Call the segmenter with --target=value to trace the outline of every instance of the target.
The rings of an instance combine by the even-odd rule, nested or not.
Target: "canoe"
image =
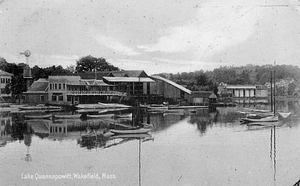
[[[81,116],[81,114],[77,114],[73,115],[54,115],[55,118],[62,119],[71,119],[80,118]]]
[[[110,137],[110,139],[125,138],[133,138],[137,139],[150,138],[151,136],[150,134],[146,133],[140,133],[138,134],[116,134]]]
[[[128,113],[130,114],[116,115],[115,114],[115,118],[132,118],[132,113]]]
[[[242,118],[241,121],[244,122],[248,123],[249,122],[277,122],[278,120],[278,116],[268,116],[270,117],[259,118],[261,119],[249,118]]]
[[[247,124],[247,126],[263,126],[268,127],[281,125],[280,124],[278,121],[274,121],[272,122],[252,122]]]
[[[60,110],[61,108],[62,107],[52,106],[25,106],[23,107],[19,107],[20,110]]]
[[[110,133],[111,132],[115,134],[140,134],[149,132],[151,129],[147,128],[139,128],[137,129],[132,129],[120,130],[110,129]]]
[[[53,116],[50,114],[46,115],[25,115],[25,118],[30,119],[49,119]]]
[[[100,103],[100,102],[97,104],[80,104],[76,106],[77,108],[82,109],[100,109],[115,108],[130,108],[131,106],[121,104],[113,103]]]
[[[106,114],[96,115],[92,115],[88,114],[87,117],[88,118],[111,118],[115,115],[113,114]]]

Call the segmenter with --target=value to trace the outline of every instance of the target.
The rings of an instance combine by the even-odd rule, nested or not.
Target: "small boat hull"
[[[115,134],[140,134],[147,133],[152,129],[140,128],[138,129],[134,129],[120,130],[116,130],[112,129],[109,131]]]
[[[115,115],[113,114],[109,114],[95,115],[89,115],[88,113],[87,118],[111,118]]]
[[[73,119],[77,118],[77,119],[81,117],[81,114],[77,114],[75,115],[54,115],[55,118],[60,119]]]
[[[52,115],[50,114],[48,115],[25,115],[25,118],[28,119],[51,119]]]

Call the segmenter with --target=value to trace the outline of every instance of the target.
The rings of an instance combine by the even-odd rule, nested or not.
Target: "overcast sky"
[[[279,64],[289,64],[298,65],[300,58],[300,0],[205,0],[85,0],[0,0],[0,56],[5,58],[9,62],[25,62],[25,57],[18,54],[27,50],[31,50],[30,67],[37,65],[41,67],[47,67],[53,65],[60,65],[64,67],[76,64],[76,60],[83,56],[90,55],[97,57],[104,57],[110,63],[124,70],[145,70],[148,75],[164,72],[173,73],[201,70],[212,70],[220,66],[239,66],[249,64],[271,64],[275,62]]]

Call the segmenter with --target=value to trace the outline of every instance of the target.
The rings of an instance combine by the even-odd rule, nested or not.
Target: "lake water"
[[[1,114],[0,178],[0,185],[111,185],[143,185],[147,186],[158,185],[180,185],[189,186],[208,185],[215,186],[232,185],[237,186],[244,185],[248,186],[259,185],[294,185],[300,178],[300,131],[298,115],[300,115],[298,103],[282,103],[277,105],[278,110],[291,111],[293,115],[293,120],[277,127],[269,127],[240,125],[239,120],[242,116],[236,112],[241,107],[227,108],[218,108],[214,111],[198,109],[195,113],[175,114],[145,113],[142,121],[154,124],[153,130],[148,135],[144,135],[133,138],[113,137],[90,138],[84,137],[86,129],[97,131],[104,130],[109,124],[101,119],[86,120],[74,119],[24,121],[24,114]]]

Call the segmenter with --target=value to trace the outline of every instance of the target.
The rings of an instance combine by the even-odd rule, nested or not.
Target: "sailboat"
[[[288,117],[291,113],[276,113],[275,100],[275,70],[274,70],[272,71],[271,72],[271,81],[270,79],[271,85],[271,111],[269,117],[267,114],[265,117],[257,118],[249,117],[243,118],[242,117],[241,122],[246,123],[252,123],[247,125],[264,125],[268,126],[273,125],[271,126],[278,125],[279,118],[282,119],[284,119]],[[274,79],[273,77],[274,75]],[[274,88],[273,86],[274,84]]]

